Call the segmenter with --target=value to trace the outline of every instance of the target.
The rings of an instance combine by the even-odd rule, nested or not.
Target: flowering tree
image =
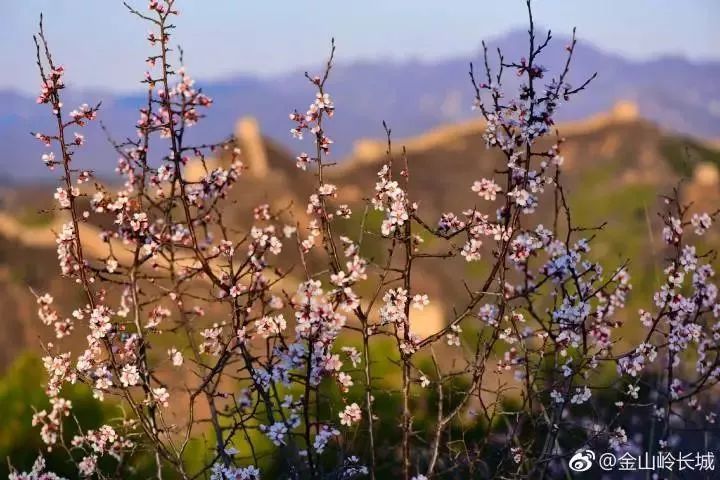
[[[409,195],[412,160],[392,152],[391,133],[387,126],[388,152],[365,206],[338,204],[339,186],[329,183],[330,125],[336,107],[327,91],[336,47],[320,76],[306,75],[316,94],[308,110],[290,113],[295,138],[312,140],[312,151],[297,156],[297,168],[314,176],[314,189],[302,218],[280,204],[252,206],[252,225],[235,225],[227,220],[230,189],[243,187],[243,154],[231,140],[213,144],[189,144],[186,133],[213,103],[195,84],[170,46],[176,0],[151,0],[146,12],[127,7],[152,29],[147,39],[156,52],[147,59],[147,100],[140,110],[136,138],[114,144],[123,185],[116,191],[93,181],[93,172],[75,168],[74,155],[83,147],[82,127],[96,120],[100,105],[67,111],[62,101],[64,69],[53,59],[41,24],[36,44],[42,87],[37,103],[48,106],[57,126],[54,132],[34,135],[49,148],[42,161],[63,177],[54,197],[69,219],[56,238],[61,275],[75,282],[85,298],[72,312],[57,312],[50,294],[38,295],[39,318],[54,330],[59,342],[45,345],[50,406],[33,417],[48,448],[65,450],[82,477],[127,478],[142,460],[154,464],[154,478],[211,479],[308,478],[378,478],[399,474],[403,480],[437,478],[546,478],[565,474],[566,460],[581,447],[625,449],[633,445],[625,426],[633,415],[653,415],[660,427],[650,450],[664,451],[676,431],[715,422],[710,395],[720,375],[720,313],[710,253],[698,250],[691,242],[710,228],[718,213],[693,213],[675,190],[662,217],[668,259],[657,294],[639,315],[622,311],[631,288],[627,262],[605,267],[592,260],[591,243],[603,229],[576,226],[562,185],[562,137],[545,149],[557,109],[592,82],[571,86],[567,79],[576,43],[573,35],[563,70],[552,76],[538,63],[552,36],[537,37],[529,1],[528,56],[511,62],[498,52],[495,68],[486,47],[482,72],[470,69],[476,107],[486,121],[485,142],[505,156],[494,176],[458,186],[478,195],[460,214],[444,213],[438,220],[423,217],[422,200]],[[424,337],[413,331],[413,317],[432,301],[417,285],[417,264],[451,261],[485,264],[485,278],[465,281],[466,295],[440,329]],[[78,382],[89,385],[97,399],[122,406],[123,415],[112,423],[67,438],[62,427],[75,419],[71,403],[63,398],[64,385]],[[82,226],[96,218],[111,220],[103,233],[107,257],[89,258]],[[630,345],[619,336],[623,320],[644,325],[644,341]],[[13,473],[15,479],[53,479],[40,458],[30,473]],[[355,238],[339,233],[339,219],[358,218],[362,227]],[[516,97],[503,93],[503,77],[509,73],[524,79]],[[78,353],[61,348],[62,339],[85,336],[85,345]],[[553,213],[547,225],[539,224],[536,211],[545,203]],[[371,229],[366,219],[373,210],[383,216],[379,229]],[[203,166],[199,180],[186,174],[189,161]],[[228,166],[210,167],[209,156],[229,158]]]

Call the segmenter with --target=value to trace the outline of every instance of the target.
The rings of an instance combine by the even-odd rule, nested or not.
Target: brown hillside
[[[673,187],[683,175],[692,177],[687,183],[687,196],[707,209],[720,204],[717,168],[720,163],[720,151],[694,141],[665,132],[650,123],[638,119],[625,108],[582,122],[557,126],[567,141],[563,144],[564,177],[577,222],[586,226],[609,222],[595,244],[594,254],[604,258],[609,266],[619,263],[626,255],[636,259],[630,270],[635,277],[634,304],[648,304],[658,252],[651,230],[658,231],[654,212],[659,206],[657,196]],[[51,186],[16,187],[2,192],[3,220],[0,224],[0,283],[3,293],[0,297],[5,335],[1,340],[0,370],[24,348],[36,348],[40,326],[35,317],[34,300],[28,286],[41,291],[49,289],[59,298],[72,299],[72,285],[55,279],[58,270],[52,238],[46,233],[55,220],[52,215],[36,213],[51,204],[52,190]],[[496,168],[502,167],[500,154],[484,147],[482,122],[471,122],[458,126],[450,126],[407,140],[393,139],[395,155],[407,146],[411,196],[420,199],[420,215],[430,223],[435,223],[440,213],[450,211],[458,212],[476,203],[489,213],[494,209],[478,199],[470,190],[473,181],[491,175]],[[254,145],[249,146],[239,131],[237,143],[248,156],[258,159],[258,148],[262,149],[263,162],[247,161],[248,173],[233,190],[225,212],[234,230],[244,231],[252,221],[252,207],[268,202],[275,210],[288,208],[292,215],[287,221],[304,223],[306,201],[313,189],[314,175],[295,168],[294,155],[255,132]],[[366,143],[355,156],[328,170],[328,180],[340,186],[338,203],[350,203],[356,214],[353,219],[338,221],[338,232],[355,236],[359,232],[362,198],[372,194],[378,169],[385,157],[383,142]],[[466,294],[460,278],[479,279],[485,267],[484,263],[470,265],[460,260],[418,266],[417,275],[435,305],[412,328],[424,334],[435,331],[452,308]],[[368,241],[364,254],[377,260],[383,255]],[[540,222],[552,222],[546,209],[535,214]],[[298,146],[298,152],[313,147],[307,142]],[[712,246],[719,243],[716,237],[707,239]],[[371,213],[368,226],[377,220]]]

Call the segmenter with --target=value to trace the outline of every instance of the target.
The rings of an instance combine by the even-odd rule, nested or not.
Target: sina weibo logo
[[[595,459],[595,453],[590,450],[578,450],[570,459],[568,465],[571,470],[575,472],[584,472],[588,470],[593,466],[593,462]]]

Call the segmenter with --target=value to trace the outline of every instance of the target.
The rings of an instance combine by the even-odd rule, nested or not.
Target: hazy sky
[[[326,56],[330,37],[336,36],[339,61],[379,58],[430,60],[447,56],[470,55],[481,41],[525,25],[524,0],[309,0],[302,2],[287,0],[177,0],[181,10],[176,40],[185,48],[190,73],[203,78],[217,78],[236,73],[270,74],[316,64]],[[68,69],[68,80],[75,85],[123,90],[135,90],[144,70],[144,57],[150,50],[144,38],[148,30],[147,26],[127,13],[120,0],[0,0],[0,87],[35,92],[37,87],[31,35],[35,30],[39,13],[44,11],[47,30],[58,60]],[[577,25],[580,38],[604,49],[633,58],[644,59],[667,54],[682,55],[695,59],[720,59],[720,0],[535,0],[536,23],[564,34]],[[129,0],[131,4],[144,9],[148,1]]]

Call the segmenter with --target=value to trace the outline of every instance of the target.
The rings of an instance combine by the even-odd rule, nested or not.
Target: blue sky
[[[237,73],[268,75],[318,63],[326,55],[330,37],[335,36],[338,46],[338,61],[381,58],[430,60],[450,56],[471,56],[481,41],[525,25],[524,0],[309,0],[305,2],[286,0],[177,0],[181,10],[176,41],[184,47],[191,73],[202,78],[219,78]],[[44,11],[47,30],[58,60],[68,68],[68,79],[73,85],[125,91],[137,89],[149,48],[144,38],[148,30],[147,26],[127,13],[120,0],[3,0],[0,10],[0,87],[35,93],[37,83],[31,35],[35,30],[39,13]],[[682,55],[696,60],[711,59],[720,60],[720,0],[535,0],[536,23],[564,34],[577,25],[580,38],[605,50],[636,59],[645,59],[665,55]],[[147,1],[129,0],[136,7],[145,8]]]

